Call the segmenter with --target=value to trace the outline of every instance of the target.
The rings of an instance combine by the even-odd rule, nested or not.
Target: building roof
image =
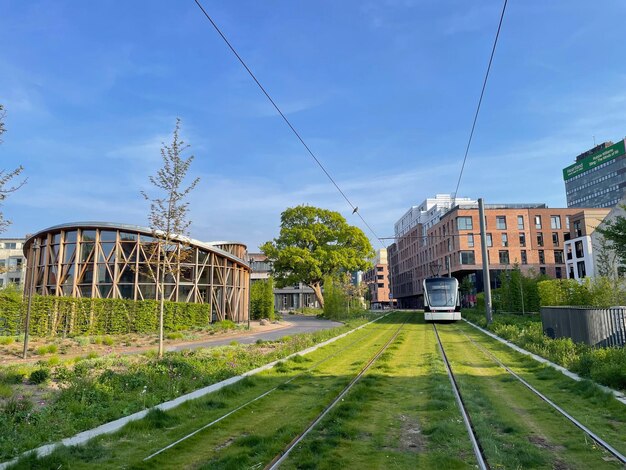
[[[48,232],[80,228],[107,229],[135,232],[146,235],[155,236],[155,231],[149,228],[136,225],[122,223],[93,221],[87,221],[85,222],[74,222],[61,224],[46,228],[28,236],[23,248],[25,256],[29,249],[33,239],[40,235]],[[239,263],[249,267],[248,262],[216,246],[226,244],[237,244],[245,246],[245,244],[237,242],[204,242],[180,235],[173,235],[174,240],[192,245],[214,252]],[[156,231],[157,236],[160,233]]]

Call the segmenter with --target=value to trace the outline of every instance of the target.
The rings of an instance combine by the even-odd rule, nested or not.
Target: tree
[[[622,216],[618,216],[614,219],[604,223],[596,229],[604,238],[605,243],[614,251],[621,264],[626,264],[626,218]],[[626,205],[622,205],[621,208],[626,210]]]
[[[301,205],[296,207],[286,209],[281,215],[281,228],[279,237],[262,245],[261,249],[273,265],[273,273],[278,287],[283,287],[301,282],[312,288],[319,304],[324,307],[322,288],[325,276],[335,276],[344,271],[364,270],[372,266],[368,259],[373,257],[374,253],[371,244],[361,229],[348,224],[343,216],[337,212],[311,206]]]
[[[266,318],[273,321],[274,319],[274,304],[273,281],[271,277],[265,280],[259,280],[252,283],[250,295],[250,316],[254,319],[262,319]]]
[[[181,238],[187,235],[191,221],[187,221],[188,207],[188,202],[182,202],[199,181],[196,177],[187,187],[183,185],[190,165],[194,158],[193,155],[185,159],[181,155],[190,147],[179,138],[180,124],[181,120],[177,118],[171,145],[163,143],[161,150],[163,165],[154,176],[149,177],[150,182],[156,189],[159,195],[151,198],[146,192],[141,191],[142,196],[150,202],[149,223],[154,235],[154,241],[149,247],[150,254],[146,257],[153,262],[146,263],[149,273],[158,285],[156,296],[159,301],[159,345],[158,354],[161,358],[163,354],[163,334],[165,290],[165,281],[167,275],[175,277],[180,266],[189,255],[190,251],[181,246]]]
[[[609,278],[613,280],[618,279],[618,256],[613,248],[611,243],[607,241],[604,237],[598,237],[597,244],[594,248],[596,255],[597,265],[596,263],[597,274],[600,276]]]
[[[4,201],[9,194],[17,190],[24,185],[26,181],[24,180],[15,185],[11,185],[12,180],[21,174],[23,170],[22,165],[11,171],[0,169],[0,204]],[[4,107],[1,103],[0,106],[0,143],[2,143],[2,136],[6,130],[4,123],[4,118],[6,114]],[[6,229],[11,222],[5,219],[3,213],[0,211],[0,233],[6,230]]]

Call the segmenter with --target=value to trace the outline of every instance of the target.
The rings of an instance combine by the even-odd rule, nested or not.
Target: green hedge
[[[135,333],[150,333],[158,330],[158,302],[154,300],[135,301],[124,299],[101,299],[36,296],[32,298],[30,334],[37,336],[56,336],[93,335]],[[205,304],[165,302],[164,322],[166,331],[184,330],[206,326],[210,323],[210,306]],[[23,332],[27,300],[23,301],[0,296],[0,335],[13,335]]]
[[[626,304],[626,287],[624,279],[613,279],[605,277],[595,277],[594,279],[586,278],[579,281],[572,279],[550,280],[542,281],[538,283],[538,287],[541,306],[588,306],[600,308],[606,308],[612,306]]]

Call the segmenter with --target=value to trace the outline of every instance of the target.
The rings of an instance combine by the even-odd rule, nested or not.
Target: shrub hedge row
[[[150,333],[158,330],[158,301],[152,300],[135,301],[126,299],[101,299],[36,296],[32,299],[30,327],[30,334],[37,336],[61,336],[117,334],[130,333]],[[209,305],[177,302],[165,302],[164,321],[165,329],[169,331],[184,330],[206,326],[210,323],[211,314]],[[23,332],[27,300],[19,300],[0,296],[0,335],[14,335]]]

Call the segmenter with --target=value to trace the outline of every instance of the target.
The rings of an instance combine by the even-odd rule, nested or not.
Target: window
[[[509,254],[508,250],[500,250],[499,253],[499,263],[502,264],[509,264]]]
[[[583,236],[582,235],[581,225],[580,221],[575,221],[574,224],[574,230],[575,238]]]
[[[474,235],[472,234],[468,234],[467,237],[467,246],[470,247],[474,247]]]
[[[384,275],[377,275],[377,279],[379,280],[383,280],[384,279]]]
[[[460,252],[460,256],[461,264],[466,265],[471,264],[475,264],[475,259],[474,252],[473,250],[469,250],[467,251],[462,251]]]
[[[537,235],[537,245],[541,247],[544,246],[543,234],[540,232],[538,232]]]
[[[524,217],[522,216],[517,216],[518,229],[521,230],[525,229],[524,228]]]
[[[4,244],[4,248],[7,249],[15,249],[17,248],[17,244],[13,242],[5,242]]]
[[[537,229],[541,229],[542,228],[541,217],[540,215],[537,215],[534,217],[535,221],[535,226]]]
[[[584,257],[584,253],[582,241],[576,241],[575,244],[575,248],[576,256],[577,258],[581,258]]]
[[[487,245],[488,247],[492,247],[493,245],[492,237],[491,233],[487,233],[486,236],[487,241]]]
[[[568,244],[566,247],[566,255],[568,260],[571,260],[573,256],[572,253],[572,248],[571,244]]]
[[[541,266],[539,270],[541,275],[546,275],[546,267],[542,266]]]
[[[554,216],[550,216],[551,228],[557,230],[561,229],[561,220],[560,216],[556,216],[552,215]]]
[[[555,250],[554,252],[555,264],[564,264],[564,254],[562,250]]]
[[[526,245],[526,240],[525,233],[520,233],[519,236],[519,243],[521,247],[525,247]]]
[[[570,228],[570,217],[568,216],[565,217],[566,225],[566,229],[569,230]]]
[[[376,269],[377,272],[382,272],[384,268],[381,266],[377,266]]]
[[[555,276],[557,279],[561,279],[562,277],[562,268],[557,266],[556,268],[555,266]]]
[[[539,259],[539,263],[541,264],[545,264],[545,254],[544,250],[538,250]]]
[[[501,240],[503,248],[508,246],[508,237],[506,233],[502,233],[501,236]]]
[[[384,283],[377,283],[377,287],[379,288],[383,288],[384,287]]]
[[[504,216],[496,216],[496,228],[499,230],[506,230],[507,226],[506,225],[506,217]]]
[[[458,230],[472,230],[473,228],[472,217],[470,216],[465,216],[461,217],[457,217],[457,226]]]
[[[559,245],[559,236],[558,232],[553,232],[552,234],[552,238],[553,246],[558,247]]]
[[[582,278],[586,277],[586,270],[584,261],[578,261],[577,264],[578,278]]]
[[[521,264],[525,265],[528,264],[527,258],[527,254],[526,250],[521,250]]]

